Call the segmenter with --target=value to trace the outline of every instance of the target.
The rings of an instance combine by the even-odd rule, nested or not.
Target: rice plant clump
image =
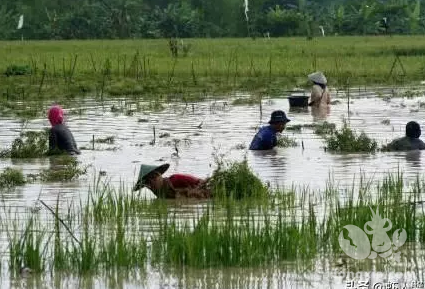
[[[282,136],[278,138],[277,143],[277,147],[283,148],[294,147],[298,146],[298,144],[295,139],[287,136]]]
[[[330,135],[325,138],[327,149],[334,152],[346,152],[350,153],[361,152],[367,152],[372,153],[376,151],[378,146],[376,141],[370,138],[363,132],[359,136],[345,123],[341,130],[334,130]]]
[[[269,195],[268,190],[258,177],[251,171],[246,160],[245,161],[232,163],[225,168],[224,164],[219,164],[219,166],[214,172],[210,182],[214,197],[231,197],[237,199],[241,199],[247,197],[265,197]]]
[[[14,169],[9,167],[7,167],[0,175],[0,189],[8,188],[12,188],[12,187],[24,185],[26,182],[23,174],[21,170]]]
[[[48,152],[48,143],[49,133],[46,129],[46,131],[29,131],[21,133],[19,137],[14,140],[10,149],[6,149],[0,152],[0,157],[21,158],[34,158],[46,156]]]

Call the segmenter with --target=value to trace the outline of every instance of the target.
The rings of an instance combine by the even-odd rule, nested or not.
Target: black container
[[[306,107],[308,106],[308,102],[309,98],[308,96],[292,96],[288,97],[290,107]]]

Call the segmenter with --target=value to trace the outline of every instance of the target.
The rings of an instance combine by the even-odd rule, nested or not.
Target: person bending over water
[[[425,150],[425,143],[419,138],[421,135],[421,130],[420,125],[416,122],[412,121],[406,124],[406,136],[395,140],[388,144],[384,149],[388,151],[400,151],[421,150]]]
[[[50,108],[48,114],[48,118],[52,126],[50,130],[49,139],[49,154],[59,154],[65,152],[71,155],[80,154],[79,150],[72,134],[68,127],[64,123],[64,111],[59,105],[55,105]]]
[[[286,124],[291,121],[286,117],[286,115],[281,109],[276,111],[272,112],[270,121],[269,122],[270,125],[261,128],[254,137],[250,145],[250,150],[270,150],[274,148],[277,144],[277,133],[281,133],[285,128]]]
[[[327,87],[327,80],[325,76],[322,72],[314,72],[316,73],[309,74],[308,77],[313,83],[315,85],[313,85],[310,99],[309,106],[316,107],[327,107],[330,103],[331,99],[329,91]]]
[[[160,166],[154,166],[142,164],[140,170],[138,180],[132,191],[137,191],[144,187],[149,188],[158,198],[173,199],[181,197],[202,199],[211,198],[211,193],[207,186],[207,180],[202,179],[186,174],[174,174],[165,178],[162,176],[168,169],[170,165],[168,164],[164,164]]]

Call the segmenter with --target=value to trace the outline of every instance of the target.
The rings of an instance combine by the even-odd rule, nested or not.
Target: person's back
[[[425,150],[425,143],[420,139],[421,131],[420,127],[418,123],[411,121],[406,126],[406,136],[397,139],[393,141],[385,147],[385,150],[390,151],[400,151],[421,150]]]
[[[49,148],[50,152],[62,152],[64,151],[70,154],[81,154],[77,147],[75,140],[71,132],[67,126],[63,124],[57,124],[51,128],[50,132],[49,143]]]
[[[326,107],[330,102],[330,95],[329,91],[327,87],[321,87],[320,85],[317,84],[313,85],[312,90],[310,101],[310,106],[317,107]]]
[[[48,114],[48,118],[52,126],[50,130],[49,141],[49,154],[54,154],[66,152],[70,154],[80,154],[77,145],[73,136],[71,132],[67,126],[63,124],[64,118],[64,114],[63,110],[60,106],[56,105],[50,108]]]
[[[254,137],[250,145],[249,149],[252,150],[270,150],[274,148],[277,144],[277,140],[276,133],[271,127],[272,126],[267,126],[260,128],[260,129]]]

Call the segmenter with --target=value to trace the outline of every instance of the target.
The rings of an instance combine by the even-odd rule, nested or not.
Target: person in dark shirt
[[[149,188],[158,198],[173,199],[181,197],[203,199],[211,197],[211,193],[207,186],[207,181],[187,174],[174,174],[165,178],[162,176],[168,169],[170,165],[168,164],[164,164],[160,166],[153,166],[142,164],[140,170],[138,180],[132,191],[137,191],[144,187]]]
[[[421,130],[420,125],[416,122],[412,121],[406,124],[406,136],[393,141],[384,148],[384,150],[391,151],[400,151],[421,150],[425,150],[425,143],[418,138],[421,136]]]
[[[270,121],[269,122],[270,125],[261,128],[254,137],[250,145],[250,150],[270,150],[274,148],[277,144],[277,133],[281,133],[284,129],[286,125],[290,120],[286,116],[284,112],[280,110],[272,112]]]
[[[80,154],[78,147],[72,134],[68,127],[64,123],[64,111],[60,106],[56,105],[50,108],[48,114],[48,118],[52,126],[50,130],[49,139],[49,154],[58,154],[66,152],[71,155]]]

